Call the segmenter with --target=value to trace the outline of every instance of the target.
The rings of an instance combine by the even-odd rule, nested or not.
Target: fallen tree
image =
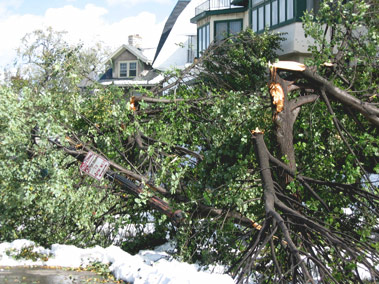
[[[364,282],[364,275],[374,280],[378,277],[377,264],[378,188],[373,176],[378,170],[376,74],[372,57],[375,48],[361,50],[346,37],[357,35],[333,27],[335,36],[342,32],[341,53],[324,56],[330,49],[314,52],[309,68],[299,63],[275,62],[280,39],[276,36],[265,33],[259,36],[249,31],[211,47],[197,63],[183,71],[167,75],[166,84],[140,96],[128,97],[122,89],[98,86],[78,91],[74,77],[64,73],[64,81],[47,59],[44,64],[49,67],[41,78],[14,78],[10,88],[1,88],[1,159],[2,213],[4,217],[0,229],[2,238],[8,240],[16,234],[21,237],[32,236],[47,244],[54,242],[97,244],[112,241],[101,234],[103,226],[111,224],[115,232],[122,226],[153,222],[157,231],[170,232],[169,237],[176,241],[179,254],[187,261],[222,262],[230,267],[230,271],[241,283],[252,279],[266,283]],[[108,160],[112,166],[105,179],[99,182],[81,174],[77,164],[90,149]],[[67,48],[57,55],[69,74],[76,62]],[[352,53],[361,65],[353,65]],[[345,8],[356,9],[348,4]]]
[[[313,78],[320,75],[304,75],[310,81],[299,86],[280,78],[280,70],[304,73],[307,69],[304,65],[293,62],[279,62],[271,66],[271,76],[270,91],[273,109],[273,120],[276,126],[276,137],[280,149],[279,154],[283,157],[292,157],[283,162],[273,156],[268,150],[263,138],[263,132],[259,130],[253,131],[253,138],[264,191],[263,195],[266,217],[261,225],[237,212],[223,210],[197,202],[196,208],[187,211],[185,215],[199,218],[212,217],[228,219],[237,224],[255,228],[256,233],[252,233],[254,242],[242,255],[236,270],[241,272],[239,280],[243,281],[245,275],[249,275],[256,268],[260,256],[264,251],[267,245],[271,247],[272,258],[275,264],[277,279],[284,279],[286,273],[281,266],[275,250],[286,251],[293,257],[288,268],[292,273],[292,277],[306,283],[313,282],[315,278],[320,277],[325,280],[339,282],[338,278],[332,274],[335,264],[327,257],[332,249],[345,256],[341,260],[341,268],[352,262],[367,267],[373,279],[378,276],[375,265],[378,260],[376,256],[376,249],[369,244],[375,239],[362,241],[357,236],[347,236],[345,232],[330,228],[329,224],[315,216],[304,200],[308,199],[318,202],[328,214],[332,213],[330,200],[325,200],[322,193],[317,187],[321,185],[336,193],[350,196],[354,201],[354,206],[366,208],[374,216],[378,216],[377,205],[379,198],[372,184],[368,183],[371,190],[361,189],[359,185],[345,184],[315,179],[297,173],[293,139],[293,126],[302,106],[312,103],[322,96],[328,110],[333,114],[327,95],[332,96],[324,85],[315,82]],[[173,202],[190,202],[185,196],[154,185],[148,179],[111,162],[111,166],[131,179],[143,182],[156,194],[160,194]],[[146,200],[150,206],[168,216],[173,222],[177,226],[184,222],[184,213],[179,210],[175,211],[165,202],[155,195]],[[141,187],[118,175],[111,173],[106,177],[116,179],[123,189],[138,197],[142,192]],[[301,89],[312,90],[312,94],[305,95],[289,100],[289,90],[294,91]],[[294,195],[286,193],[284,187],[294,181],[298,181],[301,189],[297,189]],[[281,182],[275,183],[271,173],[270,162],[276,165],[276,171],[286,173],[277,175]],[[145,99],[150,103],[169,103],[176,104],[178,100]],[[146,138],[145,142],[136,143],[139,147],[148,142],[158,143],[157,139],[148,139],[139,131],[139,139]],[[344,137],[339,127],[339,122],[334,116],[333,121],[339,134]],[[72,146],[80,147],[90,150],[79,141],[71,142]],[[355,155],[345,138],[341,138],[351,154]],[[185,153],[191,154],[200,160],[200,155],[187,149]],[[172,151],[183,151],[183,147],[172,146]],[[78,158],[81,153],[73,151],[68,153]],[[372,104],[367,104],[364,109],[376,109]],[[343,92],[334,86],[332,92]],[[350,105],[345,99],[340,102]],[[367,119],[374,124],[375,120]],[[358,105],[365,105],[359,101]],[[367,178],[367,171],[363,173]],[[357,280],[361,276],[356,274]],[[320,92],[324,94],[315,95]]]

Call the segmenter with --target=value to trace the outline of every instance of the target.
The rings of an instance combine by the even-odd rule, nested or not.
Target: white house
[[[191,18],[191,22],[197,25],[197,47],[198,55],[209,46],[211,42],[223,39],[227,35],[235,34],[248,27],[258,33],[263,32],[266,26],[273,32],[287,33],[283,36],[286,38],[281,47],[284,50],[278,52],[280,59],[285,60],[303,61],[305,57],[309,55],[307,50],[311,39],[305,38],[304,31],[302,27],[301,18],[305,11],[313,9],[317,10],[319,6],[320,0],[208,0],[195,7],[195,16]]]
[[[172,11],[166,23],[159,42],[153,63],[153,68],[160,70],[166,70],[174,68],[182,69],[192,62],[197,55],[197,24],[191,23],[190,19],[195,16],[195,7],[199,5],[205,0],[179,0]]]

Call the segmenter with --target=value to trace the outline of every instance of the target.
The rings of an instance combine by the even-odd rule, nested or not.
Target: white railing
[[[225,9],[230,8],[232,7],[231,0],[209,0],[204,2],[195,8],[195,15],[197,15],[203,12],[213,10]]]

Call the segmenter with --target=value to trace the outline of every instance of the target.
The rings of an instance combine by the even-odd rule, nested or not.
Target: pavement
[[[32,267],[0,267],[0,284],[10,284],[8,283],[17,284],[80,284],[84,283],[89,284],[97,284],[101,283],[106,284],[115,284],[121,282],[115,282],[105,279],[93,272],[87,271],[77,271],[58,269],[54,268]]]

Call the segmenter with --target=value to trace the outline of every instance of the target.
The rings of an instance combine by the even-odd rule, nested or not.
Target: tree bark
[[[310,274],[303,260],[300,255],[299,251],[292,239],[290,235],[290,232],[284,220],[280,214],[275,210],[275,205],[280,202],[277,198],[275,193],[274,184],[271,173],[269,162],[269,158],[263,138],[263,132],[254,132],[253,135],[253,139],[255,142],[255,147],[258,159],[259,167],[263,185],[266,216],[266,218],[271,217],[276,221],[283,234],[291,253],[296,259],[304,275],[305,280],[306,284],[307,282],[314,283],[313,279]]]
[[[294,109],[288,100],[288,91],[290,84],[290,82],[284,80],[277,75],[279,74],[273,74],[271,79],[272,84],[277,84],[282,87],[283,92],[282,97],[283,103],[282,101],[283,106],[282,109],[278,109],[278,106],[274,111],[273,119],[276,127],[275,132],[277,141],[279,145],[280,152],[280,156],[285,157],[287,165],[294,171],[296,171],[296,161],[294,148],[293,143],[293,126],[300,109],[299,107],[295,108]],[[284,182],[281,183],[283,187],[294,179],[286,173],[281,174],[284,178]],[[275,104],[274,100],[274,96],[272,96],[273,105]]]
[[[351,95],[347,92],[337,87],[330,82],[326,79],[312,71],[308,68],[302,72],[303,77],[309,80],[316,86],[323,87],[327,94],[328,94],[345,105],[359,112],[363,115],[373,124],[377,127],[379,127],[379,109],[371,104],[366,102],[364,102],[355,97]]]

